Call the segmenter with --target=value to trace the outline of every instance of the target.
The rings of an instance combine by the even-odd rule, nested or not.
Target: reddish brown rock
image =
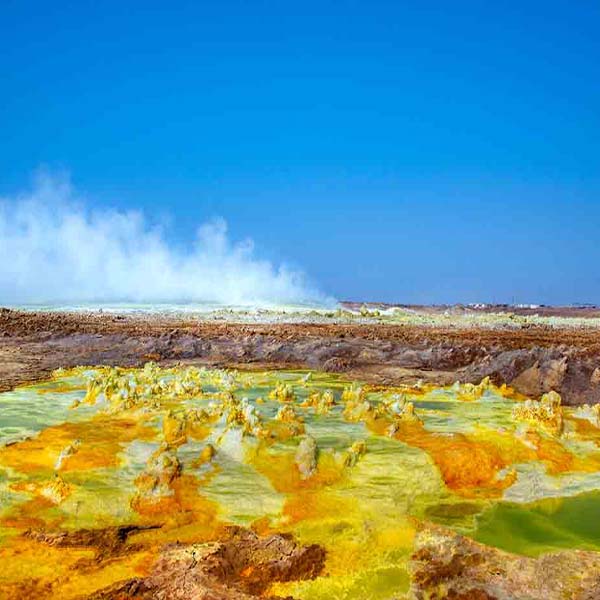
[[[300,547],[288,535],[276,535],[260,537],[251,531],[240,528],[231,528],[228,539],[214,543],[193,545],[174,544],[165,548],[148,577],[124,581],[93,594],[88,600],[147,600],[159,598],[167,600],[247,600],[258,598],[276,598],[268,595],[268,588],[272,583],[315,578],[323,571],[326,552],[318,545]]]

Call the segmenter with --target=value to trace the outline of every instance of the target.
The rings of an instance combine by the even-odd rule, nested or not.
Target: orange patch
[[[66,423],[46,428],[35,437],[0,449],[0,463],[23,473],[34,473],[54,470],[58,458],[62,450],[75,440],[80,438],[81,444],[75,453],[64,458],[60,471],[78,471],[104,467],[118,467],[118,453],[122,451],[124,445],[135,440],[153,440],[156,435],[154,430],[130,418],[123,418],[104,415],[97,415],[88,421],[76,423]]]
[[[51,529],[58,528],[63,520],[62,516],[49,520],[41,516],[48,510],[55,506],[51,501],[43,497],[35,497],[16,506],[0,521],[3,526],[25,530],[32,529],[46,528]]]
[[[194,475],[185,474],[176,478],[171,484],[172,495],[160,497],[155,500],[140,496],[136,496],[131,503],[133,508],[148,522],[154,524],[158,522],[167,523],[173,526],[180,526],[193,524],[201,528],[213,531],[220,526],[217,516],[217,508],[215,504],[201,495],[198,490],[202,482]]]
[[[304,490],[318,489],[340,481],[344,474],[343,468],[335,464],[332,457],[326,453],[321,453],[315,473],[307,479],[302,479],[299,471],[295,462],[295,456],[293,452],[275,454],[263,447],[256,454],[252,461],[253,466],[262,474],[268,478],[275,489],[281,493],[291,493]]]
[[[438,468],[446,485],[456,492],[464,496],[497,497],[514,482],[516,475],[512,473],[501,479],[497,478],[499,471],[521,460],[532,460],[535,456],[524,444],[511,438],[509,445],[491,432],[490,439],[472,439],[465,434],[457,433],[445,435],[428,431],[419,421],[400,422],[394,438],[411,446],[419,448],[428,453]],[[375,418],[367,422],[369,428],[379,434],[384,434],[391,422],[383,418]]]
[[[19,536],[8,540],[0,550],[0,562],[2,569],[0,576],[0,596],[7,600],[20,600],[24,598],[58,598],[65,600],[86,597],[97,590],[131,577],[147,575],[156,555],[144,551],[128,553],[106,562],[94,562],[95,550],[92,548],[76,548],[56,547]],[[81,568],[83,561],[86,566]]]
[[[252,566],[252,564],[241,571],[240,574],[241,577],[248,577],[252,575],[255,570],[255,567]]]
[[[598,446],[600,446],[600,429],[597,427],[587,419],[580,418],[572,416],[564,418],[574,424],[577,433],[582,439],[592,441]]]
[[[540,433],[531,430],[527,432],[527,439],[535,445],[538,459],[544,462],[550,475],[555,475],[571,471],[582,472],[594,472],[600,470],[600,456],[596,455],[583,458],[573,454],[556,439],[540,435]]]
[[[347,501],[334,494],[326,492],[328,490],[302,490],[288,496],[283,507],[283,514],[286,518],[286,525],[293,525],[302,521],[313,519],[335,518],[339,518],[340,514],[346,514],[349,508]]]

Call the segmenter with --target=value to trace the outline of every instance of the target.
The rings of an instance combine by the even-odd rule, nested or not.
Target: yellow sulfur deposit
[[[556,435],[560,435],[563,430],[563,411],[561,405],[561,396],[553,390],[543,395],[539,401],[529,400],[515,406],[513,413],[514,418],[520,420],[539,425],[548,431]]]
[[[366,445],[364,441],[358,441],[353,443],[351,447],[346,451],[344,458],[344,465],[348,467],[352,467],[356,465],[362,456],[366,453],[367,449]]]
[[[281,382],[277,382],[274,389],[269,393],[269,398],[272,400],[276,400],[280,402],[293,402],[295,399],[295,395],[292,386],[289,384],[285,384]]]
[[[504,498],[560,498],[600,488],[600,433],[597,407],[563,408],[559,395],[551,392],[538,401],[516,401],[507,388],[496,388],[490,381],[439,388],[427,385],[386,387],[352,384],[335,375],[303,371],[251,372],[181,366],[164,368],[150,362],[141,369],[107,367],[66,369],[55,373],[53,394],[38,385],[21,389],[17,395],[0,394],[0,403],[18,402],[24,414],[45,403],[35,427],[25,417],[13,427],[23,435],[0,447],[0,561],[9,567],[0,577],[0,592],[10,589],[9,597],[78,598],[124,579],[147,575],[165,547],[178,543],[204,544],[222,539],[233,524],[265,533],[292,534],[302,544],[317,544],[327,551],[324,572],[314,580],[278,583],[264,594],[310,599],[401,598],[410,592],[408,565],[417,523],[437,518],[460,532],[474,535],[488,522],[478,517],[503,505]],[[98,559],[96,546],[48,546],[43,537],[49,533],[109,531],[124,526],[131,536],[111,542]],[[503,525],[485,534],[501,547]],[[33,593],[29,586],[34,575],[38,583]],[[581,547],[591,543],[582,532]],[[547,535],[550,545],[557,532]]]
[[[317,414],[325,414],[329,413],[332,407],[336,404],[334,396],[331,390],[327,390],[323,392],[316,390],[311,392],[305,401],[304,401],[299,405],[303,408],[313,408]]]

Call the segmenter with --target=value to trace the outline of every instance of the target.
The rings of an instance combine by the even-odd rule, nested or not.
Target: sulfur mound
[[[310,436],[305,436],[301,441],[296,452],[295,461],[302,479],[308,479],[314,474],[317,468],[317,454],[318,450],[316,440]]]
[[[304,408],[313,408],[316,414],[324,415],[329,413],[332,407],[334,407],[336,403],[333,393],[329,390],[322,392],[315,390],[308,397],[300,406]]]
[[[346,452],[344,456],[344,466],[349,467],[354,467],[366,452],[367,450],[366,443],[363,441],[358,441],[353,443],[349,449]]]
[[[561,405],[561,397],[557,392],[552,391],[543,395],[539,401],[529,399],[522,403],[517,405],[513,410],[513,418],[538,425],[549,432],[556,435],[560,435],[563,430],[563,411]]]
[[[159,502],[163,497],[173,496],[172,484],[181,475],[182,467],[180,462],[174,449],[164,442],[151,456],[148,461],[145,469],[136,480],[136,485],[139,491],[132,501],[132,506],[138,506],[147,503],[153,504]]]
[[[39,491],[40,495],[57,505],[63,502],[72,492],[72,487],[57,474],[52,481],[42,486]]]
[[[293,389],[291,385],[280,382],[277,382],[275,387],[269,394],[269,399],[274,400],[281,402],[293,402],[295,399],[295,394]]]

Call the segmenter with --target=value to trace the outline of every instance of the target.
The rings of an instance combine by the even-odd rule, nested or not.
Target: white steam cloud
[[[63,303],[104,303],[127,302],[170,303],[198,302],[231,305],[268,306],[290,304],[322,304],[330,301],[307,283],[302,273],[256,258],[251,240],[235,243],[229,241],[226,222],[220,219],[200,225],[194,244],[185,252],[171,247],[160,230],[149,226],[140,212],[93,211],[78,203],[70,183],[50,177],[40,177],[31,192],[12,198],[0,198],[0,304]]]

